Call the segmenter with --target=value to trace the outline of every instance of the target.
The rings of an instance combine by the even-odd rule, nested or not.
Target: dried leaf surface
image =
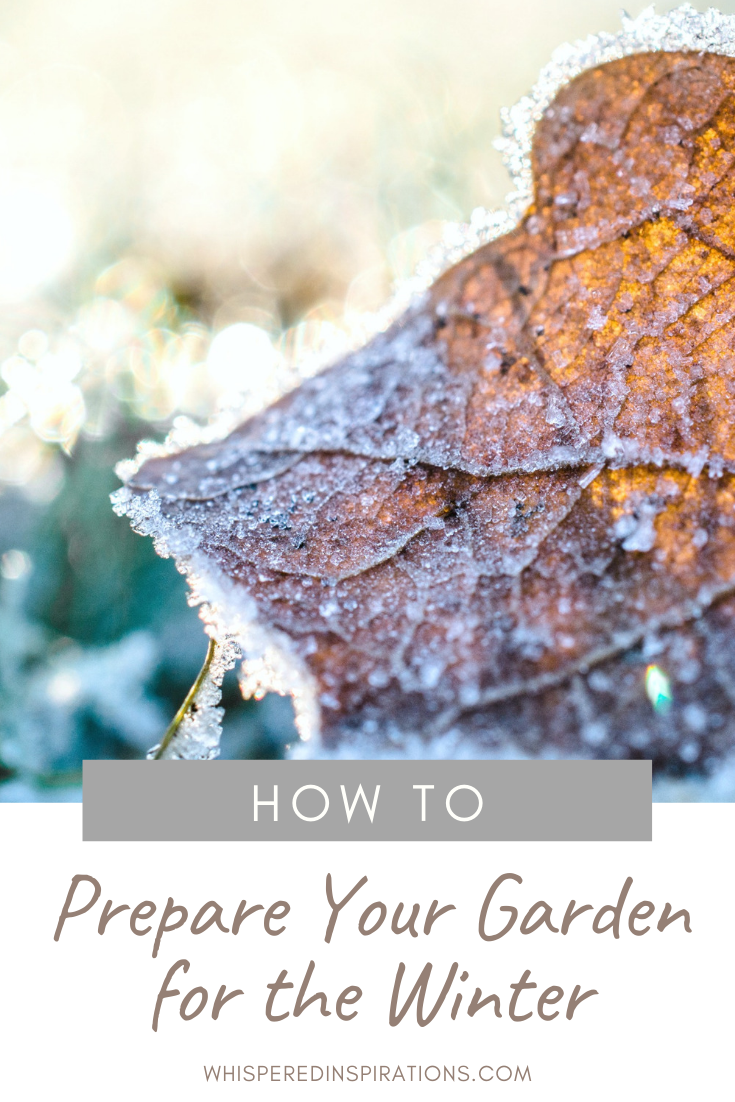
[[[632,56],[583,74],[562,91],[539,124],[534,151],[537,199],[520,227],[449,270],[393,328],[237,429],[227,440],[145,463],[130,488],[159,491],[164,517],[193,537],[202,555],[251,596],[261,622],[286,634],[316,679],[325,740],[383,745],[415,736],[440,738],[493,752],[513,748],[704,762],[735,745],[735,641],[735,342],[735,60],[715,55],[658,53]],[[662,705],[645,692],[645,669],[658,664],[672,690]]]

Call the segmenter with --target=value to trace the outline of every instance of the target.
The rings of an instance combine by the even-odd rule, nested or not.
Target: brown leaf
[[[735,60],[715,55],[657,53],[632,56],[582,74],[560,93],[539,124],[534,149],[536,200],[519,228],[453,267],[392,329],[240,427],[224,441],[146,462],[130,485],[135,492],[157,489],[165,518],[188,535],[215,573],[231,579],[251,598],[260,623],[285,635],[314,678],[326,742],[350,739],[357,754],[415,737],[441,738],[448,754],[465,739],[471,751],[634,755],[704,764],[735,746],[735,262]],[[656,664],[671,692],[647,696],[645,671]]]

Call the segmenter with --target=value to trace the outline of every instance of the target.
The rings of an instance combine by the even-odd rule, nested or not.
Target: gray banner
[[[567,761],[480,761],[233,761],[211,762],[85,761],[83,781],[83,837],[90,841],[417,841],[544,840],[563,841],[652,840],[651,762]]]

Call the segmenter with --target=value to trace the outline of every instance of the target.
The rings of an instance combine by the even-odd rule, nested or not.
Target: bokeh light
[[[0,572],[3,578],[13,581],[16,581],[22,578],[30,572],[32,563],[29,556],[23,551],[16,549],[11,549],[3,554],[0,560]]]
[[[662,668],[652,663],[646,668],[645,677],[645,683],[646,693],[656,713],[664,713],[670,708],[673,698],[670,679]]]
[[[278,355],[267,333],[257,326],[246,322],[240,322],[223,329],[213,338],[207,357],[207,368],[212,379],[225,395],[231,394],[235,396],[256,392],[265,384],[276,368]]]

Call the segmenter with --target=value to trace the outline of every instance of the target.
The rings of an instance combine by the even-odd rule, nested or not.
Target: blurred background
[[[162,440],[178,416],[204,424],[227,408],[256,409],[317,362],[356,341],[365,323],[441,237],[445,223],[468,221],[473,208],[500,206],[511,184],[492,143],[499,132],[499,111],[528,91],[556,45],[619,25],[619,4],[601,0],[336,0],[107,0],[0,0],[0,800],[79,799],[83,757],[140,757],[161,735],[195,677],[207,648],[196,611],[187,606],[184,579],[109,508],[116,461],[133,455],[139,439]],[[232,673],[225,682],[223,757],[275,757],[293,736],[289,703],[278,696],[243,703]]]

